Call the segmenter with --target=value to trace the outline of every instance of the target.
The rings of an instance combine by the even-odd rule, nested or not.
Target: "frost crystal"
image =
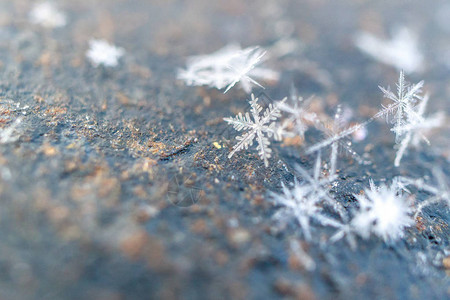
[[[330,185],[336,178],[336,174],[330,174],[327,176],[321,176],[321,154],[319,150],[315,164],[312,177],[308,171],[303,168],[298,164],[295,168],[296,172],[300,175],[307,185],[308,192],[318,201],[323,199],[326,202],[333,207],[334,210],[339,213],[341,217],[345,215],[344,210],[337,201],[332,198],[329,193]]]
[[[305,100],[297,95],[294,89],[292,89],[289,104],[285,102],[280,102],[278,106],[281,112],[290,115],[284,119],[280,125],[279,129],[282,135],[291,137],[294,136],[298,136],[304,139],[304,134],[308,128],[310,124],[314,124],[317,120],[316,114],[308,111],[306,107],[309,103],[311,101],[312,97]]]
[[[380,86],[378,87],[382,90],[384,97],[394,102],[387,106],[383,106],[383,109],[373,117],[386,116],[387,119],[390,114],[394,115],[392,122],[394,125],[393,130],[396,134],[396,142],[398,142],[401,136],[401,130],[396,130],[405,125],[408,118],[414,117],[418,117],[416,112],[414,111],[414,107],[419,101],[423,99],[421,95],[422,89],[424,82],[422,81],[414,85],[410,86],[410,84],[405,81],[404,72],[401,70],[397,86],[397,96],[388,88],[386,89]]]
[[[326,134],[328,138],[308,148],[306,152],[308,154],[318,151],[326,147],[331,146],[330,167],[330,176],[334,176],[336,173],[336,168],[337,158],[339,146],[352,156],[358,163],[363,164],[367,162],[351,148],[352,143],[348,138],[348,136],[359,130],[364,127],[368,123],[359,124],[346,128],[344,127],[345,123],[342,119],[342,111],[340,106],[338,106],[335,116],[334,121],[331,125],[323,125],[317,122],[315,124],[317,128]]]
[[[329,195],[329,186],[333,178],[325,177],[320,176],[321,165],[320,152],[316,160],[313,177],[305,170],[298,165],[296,169],[304,181],[300,183],[296,180],[291,190],[282,183],[282,194],[278,194],[272,193],[272,198],[274,203],[283,207],[273,216],[277,220],[283,222],[293,217],[297,220],[305,236],[306,240],[311,241],[310,220],[313,219],[324,226],[341,227],[339,222],[321,213],[323,209],[322,204],[327,204],[340,215],[343,220],[347,222],[347,219],[344,208],[335,200]]]
[[[262,86],[252,78],[266,80],[278,80],[279,74],[271,70],[257,66],[261,61],[266,52],[258,47],[251,47],[243,49],[236,45],[229,45],[214,53],[207,55],[196,56],[188,58],[187,68],[178,71],[178,78],[184,81],[188,86],[203,86],[214,87],[218,89],[225,89],[225,93],[232,88],[235,84],[239,82],[244,90],[248,93],[252,91],[252,85]]]
[[[420,95],[423,85],[423,81],[411,86],[405,80],[403,72],[401,70],[397,87],[397,96],[390,89],[380,88],[383,92],[385,97],[394,102],[387,106],[383,106],[383,109],[372,118],[375,118],[384,115],[387,117],[391,114],[394,116],[391,122],[394,124],[392,130],[395,134],[395,142],[399,145],[394,164],[397,168],[403,156],[411,141],[416,148],[422,139],[429,144],[429,140],[425,137],[425,133],[431,129],[438,127],[443,123],[444,114],[437,114],[430,118],[426,119],[423,117],[428,101],[428,96],[424,97]]]
[[[96,68],[100,65],[104,65],[106,67],[116,67],[120,58],[125,54],[124,49],[115,46],[110,44],[104,40],[92,39],[89,43],[89,49],[86,54],[86,56]]]
[[[274,219],[284,222],[291,218],[295,218],[303,232],[306,240],[310,241],[312,237],[310,229],[310,219],[318,217],[322,208],[318,206],[318,198],[309,196],[309,188],[296,182],[291,190],[283,184],[282,187],[282,194],[278,194],[272,193],[272,199],[275,205],[281,206],[280,210],[274,215]]]
[[[365,189],[365,195],[354,195],[360,204],[360,208],[351,222],[352,226],[359,235],[367,239],[371,233],[375,234],[381,238],[386,242],[392,242],[402,237],[404,233],[404,229],[414,224],[413,218],[411,217],[412,209],[406,199],[400,193],[400,186],[394,184],[389,187],[385,185],[381,185],[380,187],[376,187],[372,181],[370,181],[370,189]]]
[[[275,140],[281,140],[281,136],[277,133],[275,121],[281,116],[280,111],[277,105],[275,106],[271,104],[269,106],[265,111],[261,117],[260,114],[263,109],[258,103],[258,99],[252,93],[250,102],[251,108],[251,116],[247,111],[244,116],[241,112],[234,118],[224,118],[225,121],[232,125],[235,130],[240,131],[244,130],[248,132],[237,137],[238,143],[234,146],[232,152],[227,156],[230,158],[237,152],[244,149],[248,149],[249,146],[252,146],[255,138],[258,144],[257,149],[260,157],[264,162],[265,166],[268,167],[268,160],[271,156],[272,150],[269,148],[270,144],[269,138],[274,136]]]
[[[33,9],[30,11],[29,16],[30,21],[35,24],[38,24],[44,27],[51,28],[62,27],[66,25],[66,15],[62,12],[58,10],[54,3],[50,2],[39,3],[34,5]]]
[[[407,28],[403,27],[395,32],[391,40],[382,40],[371,34],[366,32],[359,33],[356,37],[356,46],[362,51],[379,61],[385,64],[391,65],[400,70],[404,70],[408,73],[419,71],[422,67],[423,63],[423,55],[419,52],[417,37]]]
[[[395,159],[394,165],[399,166],[402,158],[406,150],[411,142],[414,147],[418,147],[421,141],[425,141],[428,145],[430,144],[429,140],[426,138],[425,134],[429,131],[434,128],[440,127],[443,123],[444,115],[440,113],[436,114],[430,118],[425,119],[423,116],[429,98],[427,94],[421,103],[414,108],[415,114],[413,115],[411,114],[407,116],[407,122],[402,126],[396,128],[390,129],[396,133],[396,136],[400,136],[401,138]]]

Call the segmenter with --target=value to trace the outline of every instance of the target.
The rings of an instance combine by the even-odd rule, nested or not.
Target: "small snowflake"
[[[89,49],[86,54],[86,56],[96,68],[100,65],[104,65],[106,67],[117,67],[119,60],[125,53],[124,49],[115,46],[110,44],[104,40],[92,39],[89,43]]]
[[[33,9],[30,11],[29,16],[30,21],[35,24],[38,24],[44,27],[51,28],[62,27],[66,25],[66,15],[62,12],[58,10],[54,3],[50,2],[43,2],[34,5]]]
[[[227,156],[230,158],[237,152],[252,146],[255,138],[258,144],[257,148],[260,158],[263,160],[266,167],[269,165],[268,160],[271,156],[270,142],[269,138],[273,137],[277,140],[281,140],[281,136],[277,133],[275,121],[281,116],[280,111],[278,107],[271,104],[269,106],[264,112],[262,116],[259,116],[263,109],[258,103],[258,99],[252,93],[250,102],[251,108],[251,116],[247,111],[244,116],[241,112],[234,118],[224,118],[225,121],[232,125],[235,130],[239,131],[246,130],[246,133],[237,137],[238,143],[234,146],[232,152]]]
[[[368,163],[364,159],[351,148],[352,142],[347,138],[351,135],[366,126],[367,122],[361,124],[357,124],[349,127],[344,126],[346,123],[343,119],[341,106],[338,106],[334,119],[334,122],[330,124],[323,124],[319,122],[314,123],[317,128],[326,134],[328,138],[308,148],[306,152],[308,155],[329,146],[331,147],[330,162],[330,176],[335,176],[336,172],[337,159],[339,147],[343,149],[355,159],[358,163],[363,164]]]
[[[415,105],[423,99],[421,95],[422,89],[424,82],[422,81],[411,86],[405,79],[404,72],[401,70],[397,86],[397,96],[388,88],[378,87],[382,90],[384,97],[394,102],[387,106],[383,106],[382,110],[375,115],[374,118],[384,116],[389,117],[389,115],[394,115],[392,122],[394,125],[394,131],[396,134],[396,142],[398,142],[401,136],[401,131],[397,129],[405,125],[408,118],[410,119],[419,117],[414,109]]]
[[[382,185],[377,188],[371,180],[370,183],[370,189],[365,189],[365,195],[354,195],[359,202],[360,208],[351,222],[352,226],[359,235],[367,239],[372,233],[380,237],[386,242],[392,242],[403,237],[405,228],[412,226],[414,222],[411,214],[413,210],[404,196],[400,192],[400,187],[394,184],[390,186]]]
[[[383,40],[367,32],[362,32],[357,35],[356,40],[356,45],[360,50],[376,59],[377,60],[385,64],[393,66],[400,70],[404,70],[408,73],[419,71],[423,65],[423,56],[419,50],[417,38],[409,29],[404,27],[396,31],[391,40]]]
[[[279,129],[282,135],[289,137],[297,136],[303,139],[305,133],[309,126],[309,125],[314,124],[317,120],[316,114],[308,111],[307,107],[311,101],[312,97],[305,100],[301,97],[297,96],[295,89],[291,89],[290,103],[282,102],[278,105],[280,111],[288,115],[288,117],[284,118],[280,125]]]
[[[420,103],[414,109],[415,115],[409,114],[404,125],[392,129],[390,129],[396,133],[396,136],[400,136],[400,140],[398,142],[399,147],[395,159],[394,165],[398,167],[403,156],[410,143],[417,148],[422,140],[429,145],[431,144],[426,136],[426,133],[433,129],[441,126],[444,122],[444,113],[438,113],[431,117],[425,119],[423,116],[429,98],[427,94]]]
[[[386,98],[390,99],[393,103],[383,107],[383,109],[375,115],[372,119],[385,115],[387,119],[390,114],[394,116],[392,120],[393,126],[392,130],[395,134],[395,141],[398,146],[397,153],[395,159],[394,164],[397,168],[407,148],[411,142],[416,148],[422,140],[429,144],[429,142],[425,135],[428,131],[443,124],[444,116],[442,113],[434,115],[430,118],[425,119],[423,115],[425,111],[429,98],[427,95],[423,96],[421,94],[423,85],[423,81],[413,85],[411,85],[405,81],[404,73],[401,70],[397,87],[397,94],[394,94],[391,90],[380,87]]]
[[[291,218],[296,219],[304,234],[306,240],[311,242],[312,238],[310,227],[310,220],[314,219],[324,225],[334,222],[332,219],[320,213],[324,209],[319,204],[321,199],[312,193],[309,185],[302,184],[295,182],[294,186],[290,189],[283,184],[282,187],[282,194],[271,193],[271,197],[274,204],[281,207],[274,216],[274,219],[280,222],[286,222]]]
[[[262,87],[254,78],[265,80],[277,80],[279,76],[277,72],[257,66],[261,61],[266,52],[258,47],[251,47],[243,49],[236,45],[229,45],[214,53],[207,55],[195,56],[188,59],[187,69],[178,71],[178,79],[185,81],[187,85],[194,86],[205,86],[214,87],[218,89],[225,89],[225,93],[230,90],[233,86],[239,82],[244,90],[248,93],[252,90],[252,85],[256,85]]]

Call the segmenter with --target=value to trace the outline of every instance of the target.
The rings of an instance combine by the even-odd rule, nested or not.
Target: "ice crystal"
[[[296,90],[292,88],[290,98],[290,103],[284,102],[280,102],[279,107],[280,111],[289,116],[284,118],[280,125],[279,129],[282,135],[290,137],[297,136],[304,138],[304,135],[310,124],[314,124],[317,120],[316,114],[308,111],[307,107],[313,97],[311,97],[305,100],[297,95]]]
[[[405,79],[404,72],[401,70],[397,86],[397,95],[393,93],[390,89],[379,86],[383,93],[385,98],[386,98],[394,102],[383,107],[381,111],[377,113],[374,117],[384,116],[389,117],[389,115],[394,115],[392,122],[394,125],[393,130],[396,134],[396,142],[398,143],[402,135],[402,131],[398,129],[407,124],[407,120],[418,117],[414,108],[417,103],[423,99],[421,95],[422,89],[424,82],[422,81],[411,86]]]
[[[263,160],[266,167],[269,165],[268,160],[271,156],[270,142],[269,138],[274,137],[275,140],[280,140],[281,138],[276,129],[276,120],[281,116],[278,105],[269,104],[269,106],[260,117],[260,114],[263,109],[258,103],[258,99],[252,94],[249,102],[251,107],[251,116],[247,111],[245,114],[239,113],[236,117],[224,118],[225,121],[232,125],[235,130],[240,131],[248,131],[240,136],[236,137],[238,143],[232,147],[233,149],[228,156],[230,158],[237,152],[252,146],[255,138],[258,144],[257,148],[259,156]]]
[[[400,70],[404,70],[408,73],[419,71],[423,65],[423,56],[418,48],[418,41],[416,35],[407,28],[403,27],[395,32],[391,40],[384,40],[366,32],[360,32],[356,37],[356,45],[360,50],[376,59],[377,60],[385,64],[391,65]]]
[[[321,159],[319,151],[315,164],[312,177],[308,171],[299,166],[295,167],[302,182],[295,181],[291,189],[282,184],[282,194],[271,193],[274,204],[281,206],[280,210],[273,217],[280,222],[285,222],[292,218],[296,219],[304,234],[306,240],[311,241],[310,221],[314,220],[324,226],[331,226],[336,228],[343,229],[348,222],[348,218],[345,210],[340,203],[331,197],[330,192],[330,184],[335,178],[320,176],[321,170]],[[340,215],[343,223],[322,213],[324,204]],[[348,236],[353,246],[352,236]]]
[[[401,177],[400,180],[403,184],[408,185],[412,185],[416,186],[420,190],[421,190],[432,195],[431,197],[422,202],[417,205],[415,216],[416,217],[420,214],[425,207],[441,202],[445,204],[450,208],[450,188],[448,183],[448,179],[444,173],[440,168],[435,166],[432,170],[434,177],[438,184],[435,186],[425,182],[424,178],[417,179],[413,179],[406,177]]]
[[[347,138],[352,134],[364,127],[366,123],[354,125],[350,127],[345,127],[345,123],[342,119],[342,111],[341,106],[338,106],[334,119],[333,123],[324,125],[318,122],[315,123],[315,126],[329,137],[324,140],[308,148],[306,152],[308,154],[319,151],[324,148],[329,146],[331,147],[330,164],[330,175],[333,176],[336,174],[336,170],[337,158],[339,147],[343,149],[355,159],[358,163],[363,164],[367,162],[351,148],[352,142]]]
[[[411,86],[405,80],[403,71],[401,71],[397,85],[397,94],[394,94],[391,90],[380,87],[385,97],[394,102],[384,107],[381,111],[374,116],[374,118],[385,115],[388,118],[390,114],[395,115],[391,121],[394,124],[392,130],[395,134],[395,141],[398,146],[397,153],[395,159],[394,164],[397,168],[407,148],[411,142],[416,148],[422,140],[429,144],[429,142],[425,135],[431,129],[441,126],[444,118],[443,114],[437,114],[429,118],[425,119],[423,115],[430,97],[421,95],[423,85],[423,81]]]
[[[274,219],[284,222],[291,218],[295,218],[297,220],[298,224],[302,230],[306,240],[310,241],[312,237],[310,229],[310,219],[319,216],[322,208],[318,206],[318,199],[310,196],[308,187],[296,182],[291,190],[283,184],[282,187],[282,194],[278,194],[272,193],[272,199],[275,205],[280,206],[280,208],[274,216]]]
[[[89,43],[89,49],[86,53],[86,57],[90,60],[92,64],[96,67],[100,65],[104,65],[106,67],[113,67],[117,66],[120,58],[125,54],[125,50],[110,44],[106,40],[92,39]]]
[[[321,155],[320,151],[319,151],[316,159],[312,177],[309,172],[299,165],[296,166],[295,169],[298,174],[302,179],[306,182],[309,193],[313,195],[314,198],[319,199],[323,199],[328,203],[341,215],[343,214],[343,210],[336,200],[331,197],[329,193],[329,186],[336,178],[336,174],[330,174],[327,176],[321,176],[322,163],[321,162]]]
[[[191,57],[188,59],[187,68],[178,71],[178,78],[184,81],[188,86],[203,86],[214,87],[218,89],[225,89],[224,94],[239,82],[244,90],[248,93],[252,91],[252,85],[256,85],[262,87],[255,79],[270,80],[277,80],[279,76],[277,72],[257,66],[261,61],[266,52],[257,46],[243,49],[236,45],[231,44],[211,54]]]
[[[38,24],[44,27],[51,28],[62,27],[66,25],[66,15],[57,8],[54,3],[50,2],[43,2],[34,5],[33,9],[30,11],[29,16],[30,21],[35,24]]]
[[[414,108],[415,114],[411,114],[407,115],[405,124],[401,126],[392,129],[390,129],[396,133],[396,136],[400,136],[399,147],[396,154],[394,165],[398,167],[403,156],[406,150],[410,143],[415,147],[418,147],[421,141],[425,142],[429,145],[430,143],[425,134],[432,129],[439,127],[443,124],[444,116],[442,113],[438,113],[431,117],[426,119],[423,116],[429,98],[427,94],[423,99],[421,103]]]
[[[360,236],[367,239],[371,233],[377,235],[386,242],[392,242],[403,237],[405,228],[415,224],[411,215],[413,211],[406,198],[401,194],[400,187],[396,184],[392,184],[391,186],[383,185],[376,187],[372,181],[370,181],[370,189],[365,189],[365,195],[354,195],[358,201],[360,206],[359,210],[351,221],[351,225]]]

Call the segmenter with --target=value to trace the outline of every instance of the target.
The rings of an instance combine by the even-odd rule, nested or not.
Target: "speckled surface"
[[[418,33],[426,63],[423,71],[407,76],[412,83],[424,79],[432,97],[428,111],[449,111],[450,90],[448,86],[450,71],[444,60],[450,49],[450,22],[442,17],[442,11],[450,11],[447,1],[260,1],[87,1],[57,1],[58,6],[69,15],[66,27],[49,30],[29,23],[27,17],[32,1],[1,1],[0,8],[0,127],[4,128],[21,117],[17,141],[0,145],[0,299],[299,299],[444,299],[450,297],[449,271],[443,262],[450,250],[450,211],[442,206],[430,207],[402,241],[388,247],[380,239],[358,240],[358,248],[353,252],[343,240],[333,245],[326,242],[333,232],[331,228],[313,226],[314,243],[307,244],[295,224],[278,231],[271,217],[276,210],[267,200],[269,191],[279,191],[281,182],[292,182],[292,167],[296,162],[310,168],[315,157],[304,155],[302,148],[275,143],[270,167],[266,169],[254,151],[242,152],[228,159],[235,134],[221,119],[246,109],[248,95],[236,88],[225,95],[216,90],[188,87],[176,79],[176,69],[183,67],[187,56],[212,52],[231,42],[239,42],[244,46],[261,45],[272,53],[265,65],[281,72],[280,82],[266,85],[265,93],[275,100],[286,96],[293,84],[302,96],[316,95],[319,109],[332,115],[337,102],[353,109],[353,122],[363,121],[379,109],[383,99],[377,85],[393,85],[399,75],[395,69],[378,63],[360,52],[353,45],[354,34],[362,29],[387,38],[395,26],[406,25]],[[368,138],[354,147],[360,153],[366,152],[373,164],[362,167],[346,157],[339,161],[339,181],[333,189],[334,196],[350,210],[356,208],[353,193],[359,193],[371,178],[378,182],[400,174],[415,178],[431,174],[429,167],[438,163],[449,176],[448,126],[433,135],[431,147],[408,152],[399,168],[393,168],[393,137],[383,121],[370,124]],[[126,54],[117,68],[93,68],[84,57],[90,38],[104,38],[125,49]],[[288,249],[291,238],[300,241],[317,266],[315,270],[307,272]],[[300,42],[295,52],[282,56],[270,51],[281,37],[289,37]],[[322,137],[313,131],[306,136],[306,144]],[[416,196],[420,199],[427,195],[419,192]]]

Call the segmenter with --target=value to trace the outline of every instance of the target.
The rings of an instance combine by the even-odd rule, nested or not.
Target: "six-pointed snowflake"
[[[240,136],[236,137],[238,142],[228,156],[230,158],[237,152],[252,146],[255,138],[258,144],[257,148],[259,156],[263,160],[266,167],[269,165],[268,160],[271,156],[270,142],[269,138],[274,137],[275,140],[280,140],[281,138],[276,129],[276,120],[281,116],[280,111],[277,105],[268,104],[270,105],[261,116],[260,114],[263,109],[258,103],[258,99],[252,94],[249,102],[251,107],[251,116],[247,111],[244,116],[241,112],[234,118],[224,118],[224,120],[233,126],[235,130],[240,131],[245,130],[247,132]]]
[[[304,138],[304,134],[311,124],[313,124],[317,121],[317,117],[315,113],[309,111],[307,107],[312,99],[312,97],[305,100],[301,97],[298,96],[294,88],[292,88],[289,103],[283,101],[278,105],[281,112],[288,115],[287,117],[283,119],[279,127],[280,132],[284,136],[290,137],[297,136]]]
[[[342,111],[340,106],[338,106],[334,119],[334,122],[331,124],[322,124],[316,121],[315,125],[318,129],[325,133],[328,137],[328,138],[308,148],[306,152],[308,154],[316,152],[324,148],[329,146],[331,147],[330,162],[330,175],[333,176],[336,174],[336,169],[338,150],[340,146],[343,149],[355,159],[358,163],[363,164],[367,162],[351,148],[352,142],[347,138],[352,134],[366,125],[366,123],[354,125],[350,127],[344,127],[345,123],[342,119]]]

